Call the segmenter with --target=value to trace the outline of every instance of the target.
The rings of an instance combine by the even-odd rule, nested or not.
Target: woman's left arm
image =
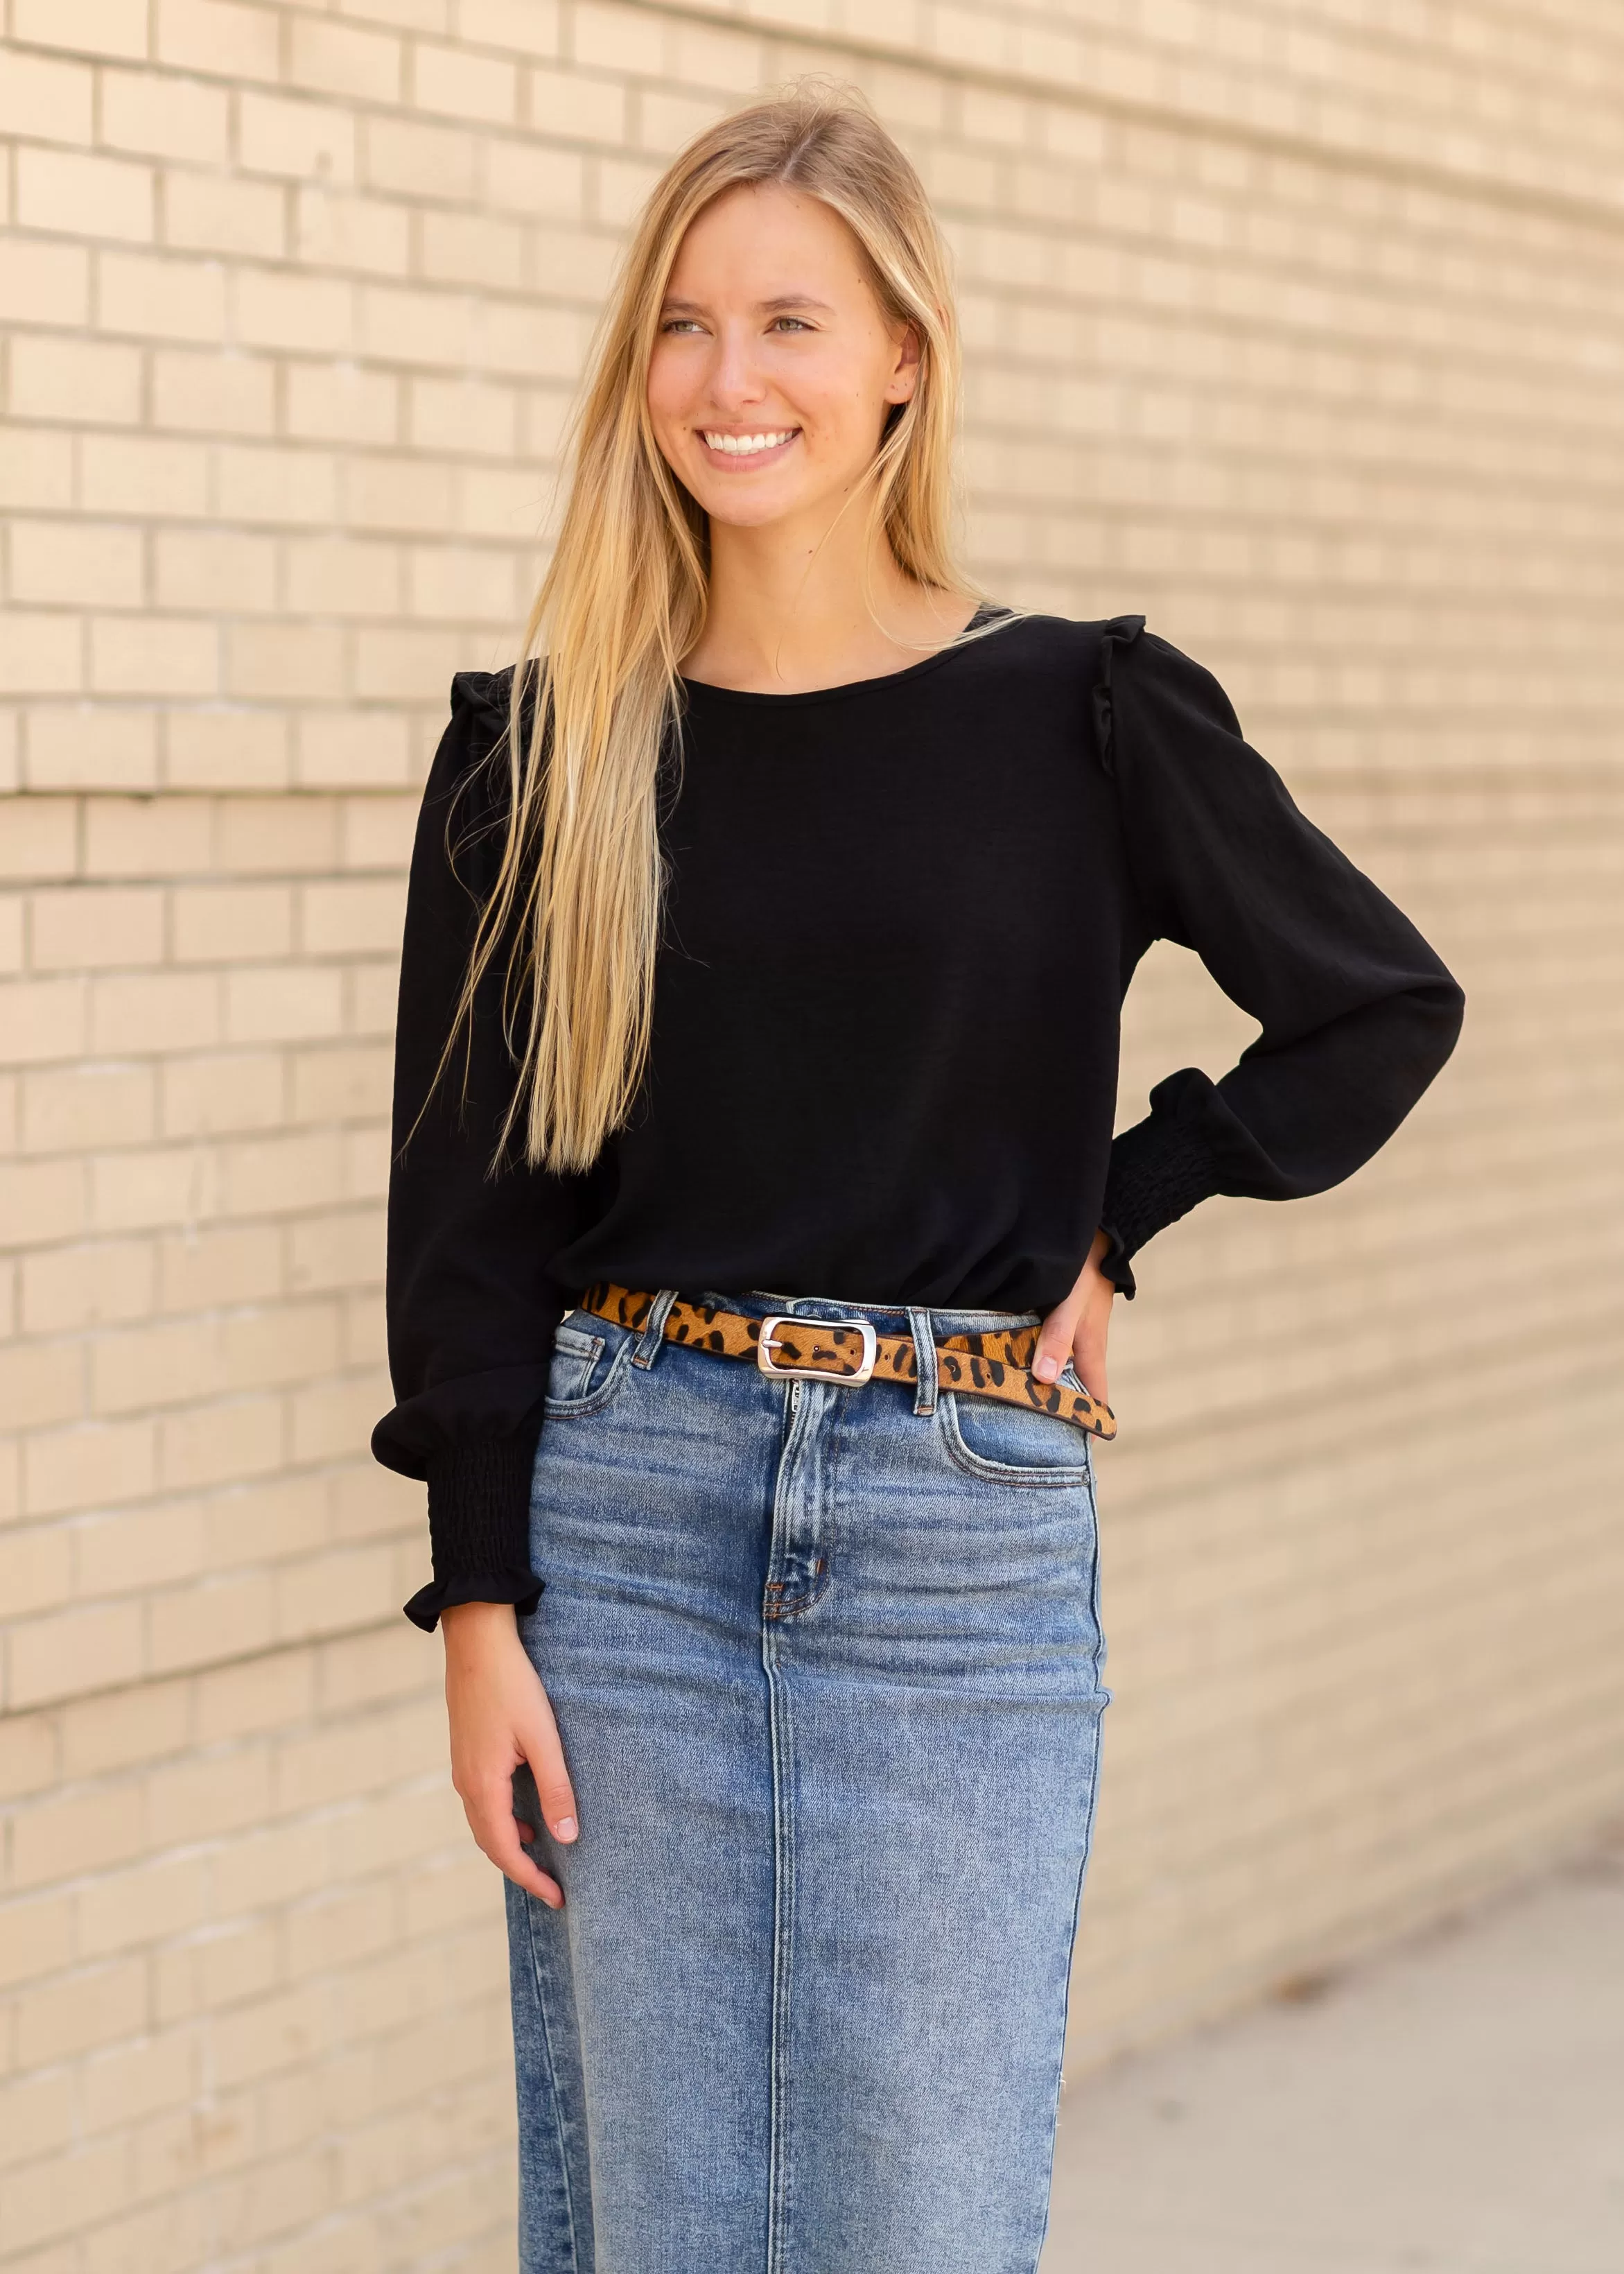
[[[1096,691],[1097,757],[1117,787],[1125,859],[1153,934],[1193,950],[1227,995],[1259,1021],[1261,1031],[1216,1082],[1196,1065],[1167,1074],[1149,1092],[1150,1113],[1114,1140],[1099,1235],[1067,1308],[1081,1291],[1091,1310],[1090,1273],[1132,1298],[1136,1290],[1129,1259],[1154,1232],[1214,1193],[1283,1201],[1327,1190],[1353,1173],[1390,1137],[1450,1056],[1463,1020],[1464,990],[1414,924],[1296,805],[1279,774],[1244,738],[1233,706],[1212,673],[1132,617],[1116,620],[1104,643],[1109,674]]]

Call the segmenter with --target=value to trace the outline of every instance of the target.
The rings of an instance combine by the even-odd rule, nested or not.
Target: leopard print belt
[[[778,1314],[761,1318],[678,1298],[664,1321],[663,1338],[690,1347],[754,1361],[763,1373],[783,1378],[810,1378],[856,1384],[872,1378],[907,1383],[918,1381],[917,1356],[912,1335],[880,1335],[865,1317],[841,1321]],[[1111,1409],[1084,1389],[1040,1381],[1029,1369],[1040,1329],[1034,1325],[953,1334],[936,1343],[939,1387],[1038,1410],[1109,1441],[1118,1428]],[[653,1293],[598,1282],[581,1297],[576,1307],[635,1331],[644,1328],[656,1299]]]

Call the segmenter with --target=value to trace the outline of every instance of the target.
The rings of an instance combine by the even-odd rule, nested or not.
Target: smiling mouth
[[[731,433],[722,430],[699,430],[707,448],[718,456],[735,462],[749,462],[774,454],[785,448],[801,432],[798,427],[742,433]]]

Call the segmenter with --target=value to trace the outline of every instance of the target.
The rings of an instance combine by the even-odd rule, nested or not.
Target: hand
[[[465,1603],[441,1611],[453,1785],[461,1798],[477,1844],[510,1880],[555,1909],[565,1901],[560,1886],[525,1853],[522,1842],[537,1835],[514,1815],[511,1775],[521,1761],[528,1761],[535,1779],[545,1822],[555,1840],[568,1843],[577,1836],[575,1803],[553,1711],[538,1676],[520,1639],[513,1604]]]
[[[1100,1261],[1110,1246],[1109,1238],[1102,1227],[1097,1231],[1082,1269],[1071,1291],[1041,1323],[1032,1371],[1041,1380],[1053,1381],[1069,1355],[1084,1386],[1101,1404],[1109,1404],[1106,1373],[1106,1345],[1116,1284],[1099,1269]]]

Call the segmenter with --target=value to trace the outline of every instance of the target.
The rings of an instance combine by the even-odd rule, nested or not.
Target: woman
[[[478,1844],[506,1875],[521,2141],[521,2264],[604,2274],[991,2274],[1034,2267],[1043,2236],[1072,1939],[1094,1810],[1101,1683],[1091,1437],[1110,1435],[1106,1330],[1139,1246],[1211,1193],[1283,1199],[1330,1187],[1379,1148],[1450,1053],[1462,994],[1415,927],[1297,809],[1207,672],[1132,616],[1082,624],[978,601],[947,539],[958,356],[946,260],[917,177],[860,99],[806,86],[722,120],[682,152],[650,197],[607,316],[576,429],[568,511],[515,667],[457,674],[412,856],[401,998],[387,1288],[395,1407],[373,1436],[380,1459],[427,1482],[434,1577],[404,1608],[444,1637],[454,1781]],[[1220,1082],[1189,1066],[1156,1084],[1148,1116],[1112,1141],[1120,998],[1154,937],[1188,945],[1263,1030]]]

